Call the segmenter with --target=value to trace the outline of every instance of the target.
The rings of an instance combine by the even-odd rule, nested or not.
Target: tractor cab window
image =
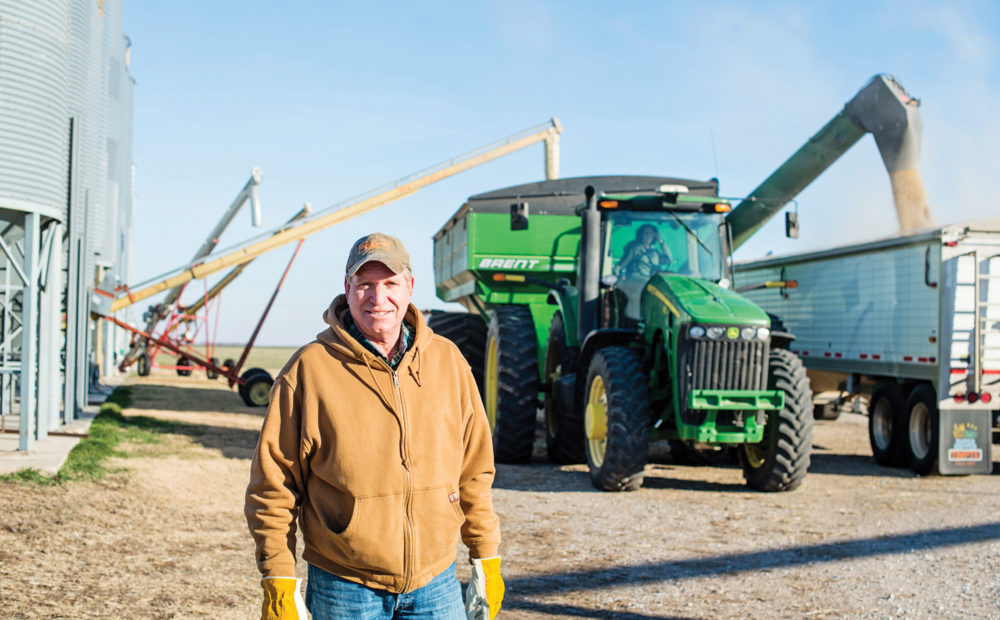
[[[724,259],[720,229],[724,217],[720,214],[662,212],[608,212],[602,276],[614,275],[618,286],[628,298],[626,315],[638,320],[639,308],[639,297],[646,282],[656,273],[672,273],[719,281],[723,276]]]

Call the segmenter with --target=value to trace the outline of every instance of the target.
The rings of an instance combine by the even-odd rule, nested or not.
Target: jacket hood
[[[344,322],[346,316],[350,311],[345,294],[339,294],[323,313],[323,320],[329,327],[316,335],[317,340],[338,351],[360,360],[373,358],[373,354],[368,350],[350,334]],[[430,340],[432,333],[425,321],[421,312],[411,303],[408,307],[403,320],[415,328],[414,342],[410,350],[425,348]],[[408,352],[407,357],[412,354]]]

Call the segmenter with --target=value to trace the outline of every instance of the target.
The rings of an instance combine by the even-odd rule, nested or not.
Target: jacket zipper
[[[404,582],[402,592],[408,592],[412,577],[413,555],[413,533],[411,513],[412,485],[407,437],[407,430],[405,418],[405,412],[397,371],[392,369],[393,383],[399,408],[401,431],[401,441],[403,456],[403,465],[405,473],[404,516],[405,529],[404,536]]]

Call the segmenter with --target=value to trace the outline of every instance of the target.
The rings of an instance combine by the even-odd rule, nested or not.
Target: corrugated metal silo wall
[[[122,31],[122,0],[70,0],[70,115],[74,118],[75,138],[74,189],[72,199],[72,217],[76,219],[75,232],[83,243],[78,274],[82,301],[87,297],[85,289],[91,289],[109,271],[114,283],[129,282],[132,235],[131,160],[132,79],[126,65],[127,40]],[[120,334],[109,340],[107,323],[101,331],[106,337],[90,345],[105,350],[103,372],[110,373],[114,360],[111,354],[120,349],[124,336]],[[88,347],[81,340],[81,350]]]
[[[72,214],[78,225],[77,232],[83,236],[83,250],[81,258],[81,287],[92,287],[96,276],[97,253],[102,251],[98,239],[106,210],[104,160],[105,143],[102,107],[104,90],[105,22],[104,12],[95,0],[72,0],[70,38],[70,114],[73,118],[76,132],[74,143],[75,160]]]
[[[0,207],[35,210],[39,207],[57,209],[63,220],[66,212],[68,123],[67,106],[67,68],[68,46],[67,0],[0,0]]]

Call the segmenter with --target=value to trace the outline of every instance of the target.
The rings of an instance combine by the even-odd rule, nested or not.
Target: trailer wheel
[[[805,369],[797,355],[785,349],[771,349],[769,359],[768,389],[784,391],[785,404],[782,410],[769,412],[761,442],[757,444],[743,444],[739,450],[739,457],[747,484],[756,490],[773,492],[794,490],[800,485],[807,473],[811,457],[813,424],[812,395]]]
[[[648,451],[650,426],[647,388],[640,358],[637,352],[621,346],[609,346],[595,353],[588,369],[586,382],[584,418],[586,454],[592,482],[598,489],[612,491],[631,491],[641,488]]]
[[[939,411],[934,390],[929,384],[922,384],[914,388],[906,402],[906,452],[910,467],[915,473],[924,475],[934,472],[937,467],[940,436],[939,429]]]
[[[428,321],[428,326],[436,333],[452,341],[458,348],[470,366],[481,396],[484,391],[483,374],[485,355],[485,348],[487,337],[487,324],[478,314],[463,312],[433,312]]]
[[[495,461],[505,463],[523,463],[531,460],[534,438],[538,388],[537,363],[537,344],[534,325],[529,308],[521,305],[508,305],[495,308],[489,325],[484,369],[485,406],[493,437]]]
[[[241,376],[245,383],[239,386],[238,391],[239,395],[247,406],[256,407],[268,406],[270,390],[273,384],[273,380],[270,374],[265,370],[261,368],[252,368],[244,372]]]
[[[151,363],[150,357],[147,352],[141,352],[137,358],[136,363],[137,375],[144,377],[150,375]]]
[[[180,368],[182,367],[186,367],[190,365],[190,360],[183,356],[182,356],[177,359],[176,366],[178,367],[176,370],[177,375],[184,377],[191,375],[191,368]]]
[[[206,367],[206,376],[208,380],[213,380],[218,378],[218,372],[210,368]],[[212,357],[208,359],[210,363],[215,366],[219,366],[219,361],[217,357]]]
[[[874,388],[868,409],[869,423],[869,438],[874,460],[881,465],[891,467],[901,465],[906,459],[905,446],[904,399],[899,385],[890,381],[880,381]]]
[[[560,409],[556,405],[553,388],[545,393],[544,401],[546,440],[548,458],[552,463],[571,464],[586,462],[583,433],[583,422],[581,414],[574,402]],[[577,352],[565,345],[565,329],[561,313],[556,312],[550,324],[546,348],[544,381],[552,385],[558,378],[577,372]]]
[[[231,358],[226,358],[222,363],[222,367],[227,369],[232,371],[235,367],[235,361]]]

